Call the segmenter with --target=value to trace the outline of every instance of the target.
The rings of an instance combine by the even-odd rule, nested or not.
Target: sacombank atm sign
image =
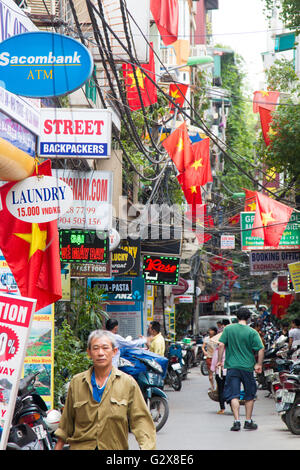
[[[88,49],[79,42],[70,37],[50,32],[29,32],[14,36],[0,43],[0,86],[15,94],[28,97],[41,98],[65,95],[79,88],[90,78],[93,68],[93,59]]]

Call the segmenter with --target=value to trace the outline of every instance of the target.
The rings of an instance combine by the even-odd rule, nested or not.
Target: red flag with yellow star
[[[254,191],[243,188],[241,189],[243,189],[245,193],[245,197],[244,210],[246,212],[254,212],[256,208],[256,192]]]
[[[206,138],[193,144],[192,147],[194,159],[192,163],[185,169],[184,175],[185,181],[187,186],[203,186],[209,182],[213,182],[210,163],[209,145],[210,139]]]
[[[169,95],[172,99],[178,106],[183,107],[187,90],[189,86],[189,85],[178,83],[171,83],[169,87]],[[170,112],[173,113],[175,108],[173,104],[173,103],[170,102]]]
[[[153,43],[150,43],[149,56],[149,64],[141,64],[141,67],[136,67],[130,64],[122,64],[122,68],[126,91],[128,104],[131,111],[142,109],[141,99],[145,108],[157,102],[157,89],[155,83],[152,82],[144,72],[155,82],[155,66],[153,48]]]
[[[278,318],[280,319],[281,318],[287,314],[287,309],[294,299],[294,296],[291,294],[286,295],[280,294],[274,292],[272,295],[271,303],[272,309],[272,314]]]
[[[20,220],[13,216],[6,207],[6,196],[11,187],[17,183],[15,181],[6,184],[0,188],[0,213],[1,217],[0,232],[0,248],[11,271],[14,277],[22,296],[37,299],[36,311],[57,301],[62,297],[59,243],[57,224],[56,220],[44,223],[31,223]],[[38,174],[51,176],[51,162],[48,160],[38,166]]]
[[[189,166],[194,162],[194,158],[193,154],[192,145],[188,133],[187,127],[185,121],[181,125],[166,138],[162,143],[163,146],[169,154],[177,169],[181,174]]]
[[[169,45],[173,43],[177,40],[178,36],[179,9],[179,0],[150,0],[150,9],[158,30],[161,36],[162,41],[165,45]]]
[[[265,239],[264,240],[264,245],[267,246],[278,247],[280,241],[287,224],[293,211],[293,208],[279,202],[261,193],[256,192],[256,210],[251,235]]]
[[[262,91],[256,91],[254,92],[253,103],[253,112],[255,113],[259,112],[259,107],[263,107],[266,109],[271,110],[271,111],[275,109],[278,102],[279,97],[280,93],[277,91],[266,91],[260,90]]]
[[[259,105],[259,110],[261,125],[263,137],[265,142],[266,146],[270,146],[270,138],[269,134],[272,130],[271,125],[273,119],[272,118],[272,111],[264,107],[260,106]]]

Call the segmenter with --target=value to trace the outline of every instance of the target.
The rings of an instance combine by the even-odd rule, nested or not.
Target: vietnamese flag
[[[245,194],[245,198],[244,211],[247,212],[251,212],[255,211],[256,207],[256,192],[254,191],[243,188],[242,189],[244,190]]]
[[[155,65],[153,49],[153,43],[150,43],[149,58],[149,64],[142,64],[140,67],[136,67],[130,64],[122,64],[122,69],[125,85],[128,105],[131,111],[142,109],[141,99],[145,108],[157,102],[157,89],[155,84],[148,77],[144,72],[144,70],[155,83]],[[135,69],[136,76],[133,74]]]
[[[270,146],[270,138],[269,133],[272,132],[271,124],[272,122],[272,111],[268,109],[261,106],[259,106],[259,111],[263,136],[266,146]]]
[[[254,92],[253,103],[253,112],[255,113],[259,112],[259,107],[263,107],[268,110],[272,111],[275,109],[278,102],[279,97],[280,93],[277,91],[256,91]]]
[[[278,318],[282,318],[283,316],[287,314],[287,309],[294,299],[294,296],[291,294],[286,295],[280,294],[274,292],[272,295],[271,303],[272,307],[272,314]]]
[[[150,9],[164,45],[169,45],[176,41],[178,37],[179,6],[178,0],[150,0]]]
[[[181,174],[194,160],[192,145],[188,133],[188,132],[185,120],[181,125],[168,136],[162,143],[163,146],[169,154],[177,169]]]
[[[173,83],[169,85],[169,95],[172,99],[179,107],[183,107],[187,90],[189,86],[189,85],[178,83],[179,84]],[[170,112],[174,112],[175,107],[171,101],[170,104]]]
[[[59,300],[62,296],[60,258],[58,233],[57,224],[57,220],[44,223],[31,223],[20,220],[13,216],[6,207],[6,196],[11,187],[18,182],[10,182],[0,188],[0,212],[1,216],[0,233],[0,248],[11,271],[14,277],[22,296],[32,298],[37,300],[36,311]],[[38,166],[38,174],[51,176],[51,162],[48,160]]]
[[[193,155],[193,161],[190,165],[185,168],[184,174],[185,184],[188,186],[203,186],[207,183],[213,181],[211,170],[210,161],[209,147],[210,139],[206,138],[202,140],[197,142],[192,145]]]
[[[240,221],[240,213],[237,214],[233,216],[228,219],[228,224],[231,225],[235,225],[239,223]]]
[[[265,239],[264,240],[264,245],[269,246],[278,247],[280,241],[287,224],[293,211],[293,208],[279,202],[261,193],[256,192],[256,210],[251,235]]]

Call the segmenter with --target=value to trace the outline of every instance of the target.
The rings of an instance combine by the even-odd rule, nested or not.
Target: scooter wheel
[[[293,404],[293,406],[286,413],[286,424],[290,432],[296,435],[300,435],[300,397],[298,397]]]
[[[150,412],[157,432],[163,427],[167,420],[169,415],[169,408],[168,401],[164,398],[160,396],[152,396],[150,399]]]

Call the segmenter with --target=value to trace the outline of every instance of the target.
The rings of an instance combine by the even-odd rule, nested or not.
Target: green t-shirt
[[[233,369],[231,368],[253,371],[255,363],[254,351],[258,351],[264,347],[258,332],[252,328],[243,324],[237,323],[235,324],[227,325],[224,329],[219,341],[225,344],[225,359],[224,368],[227,369]]]

